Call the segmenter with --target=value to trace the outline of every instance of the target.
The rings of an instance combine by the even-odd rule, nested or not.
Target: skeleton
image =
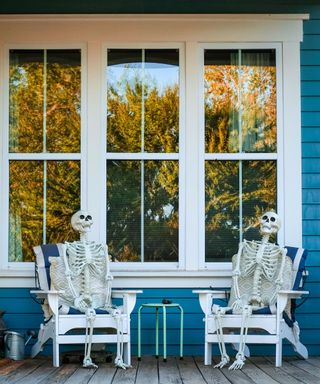
[[[275,244],[269,242],[270,235],[277,233],[280,228],[281,224],[279,217],[275,212],[267,212],[260,217],[260,232],[262,235],[262,241],[248,241],[244,240],[239,246],[238,252],[233,258],[233,282],[228,307],[223,308],[216,305],[213,306],[212,311],[215,315],[221,360],[215,367],[221,368],[229,363],[230,359],[226,352],[222,329],[222,317],[226,312],[231,310],[235,314],[242,314],[239,349],[234,362],[228,369],[242,369],[245,359],[244,353],[246,336],[248,331],[248,320],[253,311],[266,307],[275,306],[277,294],[280,289],[290,289],[291,279],[291,262],[290,258],[286,256],[286,249],[282,248]]]
[[[116,365],[125,369],[127,367],[124,363],[122,358],[123,352],[123,339],[121,331],[122,327],[121,311],[111,303],[111,283],[113,278],[110,272],[108,250],[106,246],[88,240],[88,233],[91,229],[93,223],[92,216],[85,211],[80,210],[73,215],[71,221],[72,228],[80,233],[80,241],[66,242],[63,246],[63,258],[50,258],[51,266],[50,271],[52,282],[54,288],[64,292],[61,298],[62,306],[68,307],[72,306],[82,312],[86,313],[87,324],[86,331],[85,354],[83,362],[83,366],[87,368],[98,367],[92,362],[91,355],[92,337],[97,308],[108,311],[116,319],[117,325],[117,355],[115,361]]]

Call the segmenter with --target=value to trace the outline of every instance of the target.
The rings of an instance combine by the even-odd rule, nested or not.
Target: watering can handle
[[[8,334],[7,332],[4,336],[4,343],[7,350],[10,351],[10,349],[6,341],[7,341],[8,335]]]

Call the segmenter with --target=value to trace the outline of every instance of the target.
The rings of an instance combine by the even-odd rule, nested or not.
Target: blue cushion
[[[291,258],[293,265],[293,285],[292,289],[294,290],[298,290],[303,288],[303,273],[305,270],[305,263],[307,255],[307,250],[301,248],[286,246],[287,251],[287,255]]]
[[[61,244],[45,244],[38,246],[34,247],[34,251],[36,255],[36,268],[38,281],[41,289],[46,290],[50,289],[51,280],[50,277],[50,266],[49,257],[57,257],[62,256]]]

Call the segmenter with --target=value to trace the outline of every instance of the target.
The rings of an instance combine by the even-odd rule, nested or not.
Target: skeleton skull
[[[80,233],[80,234],[84,234],[90,231],[93,223],[92,216],[86,211],[80,210],[74,214],[71,219],[71,224],[74,230]]]
[[[260,231],[262,235],[269,235],[274,234],[278,232],[281,226],[281,222],[279,216],[274,212],[268,211],[263,214],[260,218]]]

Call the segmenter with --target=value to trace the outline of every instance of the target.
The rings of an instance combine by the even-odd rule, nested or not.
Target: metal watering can
[[[28,331],[29,336],[26,342],[23,335],[17,332],[10,331],[6,331],[4,337],[5,353],[5,357],[14,360],[23,360],[25,355],[25,347],[33,336],[34,336],[34,332],[32,331]]]

